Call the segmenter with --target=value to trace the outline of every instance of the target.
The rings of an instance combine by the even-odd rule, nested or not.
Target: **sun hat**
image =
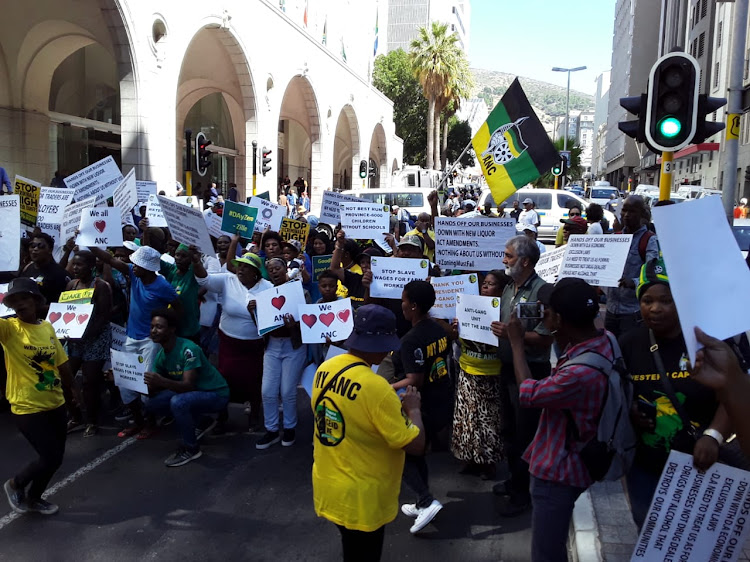
[[[393,312],[379,305],[372,304],[359,307],[354,316],[354,327],[351,334],[344,344],[347,349],[365,352],[381,353],[400,350],[401,343],[396,331],[396,318]]]
[[[640,299],[648,288],[656,284],[660,284],[669,285],[669,280],[664,262],[661,258],[653,258],[642,266],[636,291],[637,298]]]
[[[130,257],[130,262],[134,265],[151,272],[158,272],[161,267],[161,254],[155,249],[149,246],[140,246]]]
[[[398,248],[405,245],[409,245],[414,246],[422,250],[422,244],[421,240],[418,236],[414,235],[409,235],[401,238],[398,244]]]
[[[21,277],[13,279],[9,282],[7,291],[4,297],[4,302],[10,306],[9,298],[11,300],[14,295],[25,294],[29,294],[43,300],[45,299],[40,291],[38,283],[33,279],[26,277]]]
[[[132,252],[133,252],[137,251],[140,246],[136,241],[124,241],[123,243],[123,247],[127,249]]]
[[[236,267],[239,263],[243,263],[251,266],[257,269],[258,272],[262,272],[262,262],[261,257],[254,253],[249,252],[242,255],[242,257],[238,258],[232,260],[232,264]]]

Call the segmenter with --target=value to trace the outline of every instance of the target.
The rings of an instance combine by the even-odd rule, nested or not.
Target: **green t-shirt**
[[[162,346],[158,352],[154,362],[154,371],[161,375],[174,380],[181,380],[185,371],[197,369],[198,375],[195,385],[197,391],[214,392],[222,396],[229,397],[229,389],[227,383],[216,368],[208,361],[200,347],[191,341],[177,336],[175,347],[167,354]]]
[[[180,299],[183,309],[183,316],[178,328],[177,335],[180,337],[192,337],[199,333],[200,329],[200,306],[198,295],[200,288],[195,278],[192,264],[185,274],[181,274],[175,265],[162,261],[160,273],[175,289]]]

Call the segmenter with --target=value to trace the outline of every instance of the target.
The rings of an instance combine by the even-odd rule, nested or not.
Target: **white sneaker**
[[[416,506],[416,504],[402,504],[401,509],[402,513],[408,517],[417,518],[420,510]]]
[[[414,534],[420,531],[432,521],[437,514],[443,507],[439,501],[435,500],[427,507],[420,509],[415,522],[410,529],[410,533]]]

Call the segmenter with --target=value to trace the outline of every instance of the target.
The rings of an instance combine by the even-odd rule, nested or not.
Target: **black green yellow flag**
[[[495,202],[499,204],[507,199],[519,188],[534,180],[551,169],[554,164],[560,162],[560,157],[532,108],[518,80],[515,79],[472,140],[473,147]]]

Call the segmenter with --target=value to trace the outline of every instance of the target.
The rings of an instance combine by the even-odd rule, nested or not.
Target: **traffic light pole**
[[[733,212],[736,196],[737,184],[738,140],[737,128],[733,126],[735,120],[739,123],[739,118],[742,113],[742,99],[745,47],[747,35],[748,0],[735,0],[734,5],[732,38],[733,37],[728,104],[726,143],[724,170],[724,178],[722,186],[722,200],[726,216],[730,223],[733,219]]]
[[[252,159],[253,157],[252,166],[252,196],[256,196],[257,182],[257,141],[252,141],[252,154],[253,152]]]
[[[192,196],[192,161],[193,157],[192,150],[192,129],[185,129],[186,151],[186,159],[185,182],[186,183],[185,188],[188,196]]]
[[[559,176],[555,175],[554,178],[554,188],[555,190],[559,189],[559,185],[558,180],[559,180]]]
[[[673,152],[669,151],[662,151],[662,158],[659,188],[659,201],[666,201],[670,199],[671,193],[673,169]]]

